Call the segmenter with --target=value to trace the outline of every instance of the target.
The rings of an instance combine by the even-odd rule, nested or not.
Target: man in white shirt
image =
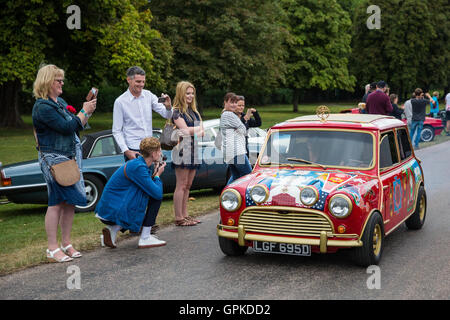
[[[146,137],[152,137],[152,110],[156,111],[164,118],[169,119],[172,115],[172,111],[171,100],[169,96],[164,94],[162,96],[166,100],[162,103],[158,103],[158,97],[148,90],[143,89],[145,85],[145,71],[139,67],[135,66],[127,69],[127,81],[129,85],[129,89],[116,99],[114,104],[112,133],[121,150],[124,154],[126,160],[134,159],[139,153],[139,146],[142,139]]]

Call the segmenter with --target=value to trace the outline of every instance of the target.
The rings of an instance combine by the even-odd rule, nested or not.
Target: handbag
[[[162,131],[160,138],[161,148],[165,150],[170,150],[174,147],[179,143],[179,139],[176,125],[171,123],[170,121],[171,120],[167,121]]]
[[[42,158],[50,169],[50,172],[57,183],[62,186],[71,186],[78,182],[81,177],[79,168],[77,163],[74,159],[70,159],[66,161],[50,166],[43,156]],[[36,132],[34,128],[34,134],[39,152],[41,152],[37,137]]]

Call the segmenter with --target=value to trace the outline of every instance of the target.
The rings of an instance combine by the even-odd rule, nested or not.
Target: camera
[[[160,160],[157,162],[155,162],[152,178],[155,176],[160,166],[164,164],[164,163],[167,159],[167,157],[166,156],[162,156]]]
[[[158,103],[164,103],[166,100],[166,98],[164,97],[159,97],[158,99]]]

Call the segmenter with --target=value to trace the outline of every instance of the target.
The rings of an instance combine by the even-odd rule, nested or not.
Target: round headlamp
[[[242,200],[241,196],[239,192],[233,189],[228,189],[222,193],[220,201],[221,201],[221,204],[224,209],[231,212],[235,211],[240,208]]]
[[[332,215],[338,218],[344,218],[348,216],[351,212],[352,210],[352,203],[349,197],[345,195],[339,194],[332,197],[329,202],[328,208]]]
[[[306,206],[312,206],[318,201],[319,195],[317,189],[313,187],[308,186],[304,188],[303,188],[301,192],[300,193],[300,199],[302,203]]]
[[[256,185],[251,189],[250,194],[250,196],[254,202],[258,204],[266,201],[269,195],[269,193],[267,187],[263,185]]]

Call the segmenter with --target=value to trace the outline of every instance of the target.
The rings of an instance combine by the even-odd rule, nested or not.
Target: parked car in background
[[[102,194],[106,182],[112,175],[124,162],[124,158],[110,130],[84,135],[82,139],[83,160],[82,165],[87,201],[87,205],[83,207],[77,206],[75,211],[80,212],[93,211]],[[18,203],[47,204],[47,188],[38,161],[33,160],[7,165],[0,167],[0,198],[5,198],[11,202]],[[205,139],[200,144],[199,152],[201,152],[203,157],[202,163],[197,171],[191,190],[212,188],[220,190],[224,187],[229,177],[228,167],[223,161],[222,151],[214,147],[214,138],[217,133],[216,120],[204,121],[205,133]],[[170,150],[163,150],[163,154],[167,159],[167,165],[161,178],[164,186],[164,193],[170,193],[174,191],[176,183],[175,172],[171,166],[172,155]],[[266,132],[254,127],[259,131],[251,130],[252,137],[249,146],[256,156],[262,145]],[[159,138],[161,129],[153,129],[153,136]]]
[[[220,219],[217,229],[220,247],[224,254],[232,256],[243,255],[250,246],[257,252],[309,256],[313,253],[332,253],[338,250],[351,248],[356,263],[366,267],[380,262],[385,243],[384,237],[396,230],[404,221],[409,229],[420,229],[425,222],[427,203],[423,172],[419,161],[415,156],[405,123],[390,116],[359,114],[328,114],[329,117],[303,116],[275,125],[269,130],[267,139],[252,173],[238,179],[223,189],[220,198]]]
[[[445,126],[442,121],[441,118],[435,118],[427,116],[425,119],[423,127],[421,134],[421,142],[429,142],[433,140],[436,135],[440,135]],[[361,113],[359,108],[352,108],[354,109],[350,109],[342,110],[341,113],[353,113],[357,114]],[[402,120],[405,123],[407,123],[407,120],[405,116]]]

